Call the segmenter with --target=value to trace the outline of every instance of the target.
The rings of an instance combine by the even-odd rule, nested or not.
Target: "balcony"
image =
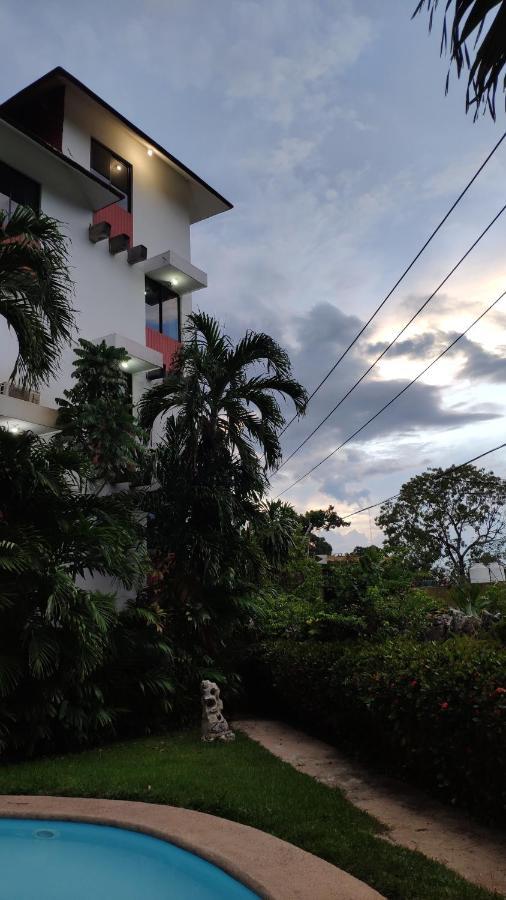
[[[26,390],[12,382],[2,382],[0,386],[0,427],[7,428],[10,432],[31,431],[38,434],[43,434],[56,431],[57,409],[40,405],[40,395],[38,391]]]
[[[103,341],[109,346],[119,348],[124,348],[128,354],[129,358],[123,366],[126,372],[130,374],[135,374],[161,368],[164,362],[162,354],[156,346],[149,344],[146,338],[146,346],[115,333],[113,333],[94,340],[95,344]]]
[[[180,296],[207,287],[207,274],[196,267],[190,262],[174,251],[169,249],[163,253],[144,261],[140,266],[147,277],[161,284],[170,286],[172,290]]]
[[[146,327],[146,345],[161,354],[163,358],[163,364],[168,371],[172,366],[173,358],[182,343],[174,339],[149,327]]]

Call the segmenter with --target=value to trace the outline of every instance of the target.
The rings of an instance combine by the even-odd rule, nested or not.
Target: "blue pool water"
[[[108,826],[59,821],[0,819],[0,900],[170,900],[258,900],[257,895],[215,866],[195,855],[166,842],[146,835]]]

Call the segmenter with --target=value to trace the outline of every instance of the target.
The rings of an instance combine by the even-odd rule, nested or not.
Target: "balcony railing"
[[[146,327],[146,346],[154,350],[161,352],[163,356],[164,364],[167,370],[171,368],[174,355],[181,345],[180,342],[149,327]]]

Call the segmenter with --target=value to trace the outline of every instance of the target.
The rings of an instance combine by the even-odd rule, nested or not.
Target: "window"
[[[121,191],[125,195],[123,199],[118,201],[118,205],[131,212],[132,178],[132,168],[131,164],[122,159],[96,140],[91,139],[90,169],[96,174],[109,184]]]
[[[167,285],[156,282],[146,276],[145,283],[146,326],[178,341],[180,340],[180,297]]]
[[[19,204],[30,207],[35,211],[39,211],[40,207],[40,185],[28,177],[0,161],[0,209],[11,215]]]

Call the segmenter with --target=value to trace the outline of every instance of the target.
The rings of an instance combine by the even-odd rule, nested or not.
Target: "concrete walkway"
[[[381,778],[338,752],[334,747],[280,722],[256,719],[245,719],[234,722],[234,726],[262,745],[272,753],[301,771],[329,786],[340,788],[353,804],[372,815],[387,827],[386,840],[420,852],[448,866],[470,881],[506,896],[506,835],[479,825],[462,813],[454,812],[421,792],[395,780]]]

